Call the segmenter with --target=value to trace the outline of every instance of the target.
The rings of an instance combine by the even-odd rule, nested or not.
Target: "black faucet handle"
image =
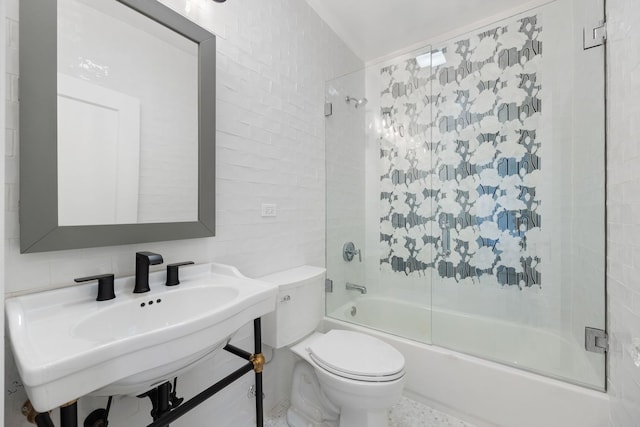
[[[179,277],[179,267],[181,266],[194,264],[194,261],[188,261],[184,262],[180,262],[167,265],[167,275],[166,286],[174,286],[180,284]]]
[[[115,298],[114,283],[114,274],[100,274],[102,275],[97,275],[79,278],[73,280],[78,283],[95,280],[98,280],[98,293],[96,301],[103,301],[113,299]]]

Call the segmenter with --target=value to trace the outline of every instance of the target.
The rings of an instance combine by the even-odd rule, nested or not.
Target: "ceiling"
[[[320,16],[354,52],[358,56],[365,62],[380,59],[392,53],[397,53],[432,42],[436,39],[443,40],[447,38],[499,20],[550,1],[548,0],[306,0]]]

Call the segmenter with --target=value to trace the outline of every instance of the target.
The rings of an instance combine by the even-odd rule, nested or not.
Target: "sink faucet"
[[[149,266],[163,263],[162,255],[151,252],[136,252],[136,268],[134,293],[142,293],[150,291],[149,284]]]

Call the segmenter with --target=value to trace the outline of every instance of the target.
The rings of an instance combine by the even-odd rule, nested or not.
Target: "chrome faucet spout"
[[[354,284],[349,282],[347,282],[345,288],[348,290],[356,290],[362,293],[363,294],[367,294],[367,290],[366,286]]]
[[[149,284],[149,265],[163,264],[163,259],[161,255],[153,252],[136,252],[136,267],[134,293],[142,293],[150,291]]]

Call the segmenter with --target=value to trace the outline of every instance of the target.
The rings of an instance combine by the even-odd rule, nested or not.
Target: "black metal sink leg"
[[[78,427],[78,420],[77,401],[72,401],[60,407],[60,419],[61,427]]]

